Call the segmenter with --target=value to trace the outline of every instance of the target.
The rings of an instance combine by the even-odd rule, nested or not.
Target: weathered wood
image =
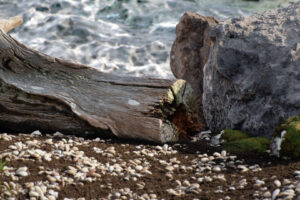
[[[21,16],[17,16],[7,19],[0,19],[0,29],[1,29],[5,32],[7,32],[15,28],[24,22],[23,21],[23,20]]]
[[[31,49],[20,43],[0,29],[0,131],[12,131],[17,132],[32,131],[38,129],[45,132],[52,132],[59,131],[64,133],[80,135],[87,134],[99,134],[99,136],[115,136],[119,137],[141,139],[158,142],[165,142],[177,140],[180,133],[184,134],[201,130],[197,122],[197,108],[191,87],[182,80],[175,81],[147,78],[124,77],[100,72],[93,68],[52,57]]]

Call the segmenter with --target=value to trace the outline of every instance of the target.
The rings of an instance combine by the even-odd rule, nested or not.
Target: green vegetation
[[[222,133],[221,139],[227,141],[225,142],[229,142],[242,139],[249,138],[250,136],[248,134],[238,130],[226,129],[225,128],[223,135]]]
[[[250,137],[248,138],[240,139],[224,143],[222,146],[225,149],[229,152],[234,153],[255,152],[260,152],[260,153],[264,152],[268,149],[270,145],[270,141],[268,138],[258,137]]]
[[[6,162],[1,159],[0,160],[0,171],[2,171],[3,170],[5,165],[6,165]]]
[[[265,152],[268,149],[270,145],[270,141],[268,138],[260,137],[252,137],[248,134],[239,130],[225,129],[220,138],[220,141],[224,141],[221,143],[222,147],[229,152],[234,153],[260,152],[259,153]]]
[[[300,115],[289,118],[285,123],[284,123],[279,126],[276,130],[274,134],[275,137],[281,137],[281,135],[282,131],[286,131],[286,134],[283,136],[281,145],[280,146],[280,153],[279,151],[280,156],[283,156],[291,158],[300,158]]]

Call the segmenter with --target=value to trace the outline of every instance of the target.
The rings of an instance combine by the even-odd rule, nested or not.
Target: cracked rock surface
[[[270,137],[274,131],[275,127],[291,116],[299,114],[300,110],[300,97],[299,93],[300,81],[300,73],[299,69],[300,63],[300,1],[286,8],[270,11],[248,17],[243,17],[235,18],[222,22],[213,28],[210,34],[211,37],[217,38],[212,46],[209,58],[204,68],[203,108],[205,117],[208,125],[213,132],[216,132],[226,128],[238,129],[257,136],[265,136]]]

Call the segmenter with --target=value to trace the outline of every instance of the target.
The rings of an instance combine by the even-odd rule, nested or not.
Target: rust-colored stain
[[[171,122],[177,127],[179,135],[179,138],[187,138],[194,133],[196,133],[200,132],[203,128],[203,126],[199,120],[197,113],[194,113],[189,115],[188,116],[186,112],[181,110],[177,110],[172,117]]]

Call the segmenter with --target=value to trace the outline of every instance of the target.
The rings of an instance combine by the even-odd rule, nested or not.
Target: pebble
[[[295,195],[295,191],[292,189],[288,189],[284,191],[280,194],[283,195],[290,196],[294,196]]]
[[[205,157],[203,158],[201,158],[201,162],[208,162],[209,160],[209,158]]]
[[[260,187],[265,184],[265,181],[257,180],[256,181],[254,186],[259,187]]]
[[[172,166],[166,166],[165,170],[166,169],[168,171],[173,171],[174,169],[174,167]]]
[[[227,154],[226,150],[222,150],[221,153],[221,155],[224,159],[227,155]]]
[[[213,167],[213,171],[216,172],[220,172],[221,170],[222,169],[218,166],[214,166],[216,167]]]
[[[239,165],[236,167],[242,171],[240,172],[246,172],[250,170],[244,165]]]
[[[24,177],[29,175],[28,171],[27,173],[28,168],[26,167],[21,167],[16,171],[16,175],[20,176],[24,176]]]
[[[278,189],[276,189],[273,191],[271,199],[274,200],[275,200],[278,195],[279,195],[280,191],[280,189],[276,188]]]
[[[294,175],[296,176],[300,175],[300,170],[296,170],[295,172],[294,170]]]
[[[143,166],[139,165],[138,165],[134,168],[138,171],[139,171],[143,170]]]
[[[263,197],[267,198],[271,197],[271,195],[270,191],[266,191],[263,195]]]
[[[29,192],[29,196],[32,197],[39,197],[40,196],[38,192],[32,190]]]
[[[277,187],[281,187],[281,182],[279,180],[275,180],[274,183],[276,186]]]
[[[167,192],[172,195],[177,196],[181,196],[181,193],[177,191],[176,191],[173,189],[168,189]]]
[[[198,195],[202,192],[207,192],[201,189],[200,184],[208,184],[204,182],[218,183],[217,180],[228,181],[228,188],[223,188],[216,185],[212,192],[219,193],[224,193],[223,199],[231,199],[231,197],[225,195],[227,191],[234,191],[237,189],[242,189],[248,184],[246,179],[242,175],[239,182],[236,175],[226,180],[225,175],[217,172],[226,171],[228,166],[232,167],[246,173],[249,171],[252,173],[261,169],[258,165],[247,166],[243,160],[237,160],[237,157],[228,153],[224,150],[220,152],[206,153],[197,152],[196,156],[185,155],[181,157],[174,155],[178,152],[173,149],[171,145],[156,146],[138,145],[134,147],[134,151],[129,150],[127,155],[135,155],[134,159],[123,159],[116,151],[115,147],[110,147],[106,140],[103,140],[104,147],[97,146],[90,148],[95,151],[100,158],[89,157],[81,150],[81,146],[89,147],[90,141],[86,139],[80,138],[69,139],[64,135],[59,140],[50,138],[46,140],[42,143],[35,135],[35,139],[24,142],[16,142],[10,145],[6,152],[0,154],[0,158],[6,158],[14,160],[21,156],[24,159],[45,161],[50,162],[54,159],[65,159],[71,161],[66,171],[56,171],[46,164],[42,166],[38,166],[38,174],[45,176],[44,182],[24,183],[23,186],[16,184],[20,176],[29,176],[28,167],[19,167],[14,174],[15,169],[5,166],[3,174],[7,174],[13,178],[10,179],[17,181],[9,183],[10,187],[17,191],[25,191],[26,195],[33,199],[47,199],[54,200],[58,198],[60,189],[68,185],[77,185],[82,187],[88,182],[92,183],[101,180],[102,178],[115,177],[128,181],[129,185],[131,180],[140,192],[144,190],[148,192],[141,195],[136,194],[128,188],[124,188],[116,189],[110,182],[98,186],[104,188],[110,191],[111,198],[120,199],[161,199],[160,195],[148,188],[145,189],[146,185],[142,178],[154,173],[153,168],[153,162],[161,164],[162,173],[166,174],[166,178],[173,182],[175,187],[166,190],[167,193],[174,196],[179,196],[174,198],[189,199],[191,193]],[[279,197],[284,199],[294,197],[300,193],[300,183],[295,182],[296,177],[300,175],[300,170],[294,171],[295,178],[292,180],[288,179],[284,179],[280,183],[279,177],[273,176],[270,179],[277,188],[271,194],[270,187],[265,182],[266,178],[261,180],[254,178],[255,182],[254,186],[258,188],[253,192],[253,196],[257,199],[275,199]],[[165,159],[161,159],[160,155],[170,155]],[[193,172],[192,176],[186,177],[185,173]],[[14,195],[8,191],[4,191],[4,194]],[[187,160],[191,164],[183,163],[183,159]],[[125,147],[129,146],[127,143],[120,146]],[[229,182],[233,177],[237,181]],[[177,144],[173,146],[178,147],[182,144]],[[54,148],[49,152],[48,147]],[[1,140],[4,134],[0,135]]]
[[[213,180],[211,177],[207,176],[205,176],[204,179],[205,182],[212,182]]]

